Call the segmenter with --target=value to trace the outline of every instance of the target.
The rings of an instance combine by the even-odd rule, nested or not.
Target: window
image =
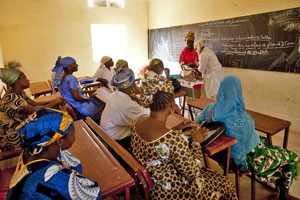
[[[120,8],[124,8],[124,0],[88,0],[88,6],[91,7],[97,6],[100,7],[111,7]]]
[[[93,56],[93,60],[94,62],[98,62],[101,60],[102,56],[108,56],[112,57],[115,62],[118,59],[126,59],[126,26],[123,24],[91,24],[91,36],[92,42]]]

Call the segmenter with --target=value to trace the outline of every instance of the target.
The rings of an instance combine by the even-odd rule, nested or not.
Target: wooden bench
[[[282,130],[286,130],[285,131],[284,135],[283,148],[287,148],[289,133],[291,122],[286,120],[281,119],[267,115],[253,111],[246,109],[246,112],[251,116],[255,123],[255,129],[264,133],[267,134],[267,137],[270,144],[272,144],[272,138],[270,138]],[[201,98],[188,102],[188,105],[190,113],[192,120],[194,120],[194,117],[192,111],[192,107],[202,110],[208,105],[208,104],[216,102],[214,100],[203,98]]]
[[[99,140],[85,123],[84,121],[81,120],[74,122],[76,137],[75,141],[73,145],[69,150],[72,154],[76,156],[81,162],[83,170],[83,176],[91,178],[96,181],[100,185],[102,197],[103,198],[110,196],[125,190],[125,198],[128,200],[130,199],[130,194],[129,187],[134,186],[134,180],[118,162],[105,147]]]
[[[10,181],[15,171],[15,168],[17,167],[9,167],[11,168],[1,169],[0,167],[0,199],[5,199],[6,196],[9,189]],[[0,161],[6,160],[15,157],[19,156],[22,151],[23,150],[12,150],[3,152],[5,151],[0,152]]]
[[[154,184],[148,172],[145,167],[144,167],[126,150],[118,143],[114,140],[100,127],[94,122],[91,118],[87,117],[86,122],[97,135],[119,156],[124,160],[135,173],[136,178],[139,180],[143,187],[144,191],[145,199],[148,200],[149,198],[148,191],[149,187],[150,189]]]
[[[30,86],[31,95],[35,97],[33,98],[36,98],[41,95],[52,94],[52,89],[49,84],[45,81],[43,81],[39,82],[31,83]]]

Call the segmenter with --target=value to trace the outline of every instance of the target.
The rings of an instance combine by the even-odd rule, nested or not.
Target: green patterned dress
[[[285,187],[289,189],[291,185],[296,174],[297,168],[297,164],[299,167],[299,158],[296,153],[285,149],[268,144],[267,138],[260,137],[261,141],[247,156],[248,165],[256,172],[256,178],[262,182],[272,187],[275,187],[280,179],[282,179]]]

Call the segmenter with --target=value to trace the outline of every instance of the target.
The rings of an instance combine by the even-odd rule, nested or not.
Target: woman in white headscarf
[[[202,73],[204,78],[205,93],[207,98],[215,98],[218,92],[219,86],[221,81],[225,75],[222,66],[214,52],[207,47],[205,47],[205,40],[202,38],[195,43],[195,48],[199,56],[199,64],[198,71]]]
[[[100,62],[100,65],[93,77],[92,76],[93,81],[98,81],[104,84],[105,87],[112,89],[111,82],[112,78],[114,74],[114,70],[112,70],[114,63],[111,57],[107,56],[103,56]]]

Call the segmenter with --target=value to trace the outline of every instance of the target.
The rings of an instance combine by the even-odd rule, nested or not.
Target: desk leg
[[[183,100],[182,113],[182,117],[184,117],[185,108],[186,100],[186,95],[183,96]]]
[[[203,152],[205,166],[208,168],[210,168],[209,162],[208,159],[208,154],[204,152],[204,154]]]
[[[228,147],[227,150],[227,155],[225,156],[227,156],[225,169],[224,174],[224,176],[228,177],[229,165],[230,157],[230,153],[231,147]]]
[[[272,145],[272,136],[268,134],[267,135],[268,143]]]
[[[126,200],[130,200],[130,191],[128,186],[125,190],[125,198]]]
[[[189,110],[192,121],[194,121],[194,118],[191,106],[189,104],[188,106]]]
[[[287,148],[289,133],[289,128],[291,127],[287,127],[285,130],[284,138],[283,147],[284,148],[286,149]]]

